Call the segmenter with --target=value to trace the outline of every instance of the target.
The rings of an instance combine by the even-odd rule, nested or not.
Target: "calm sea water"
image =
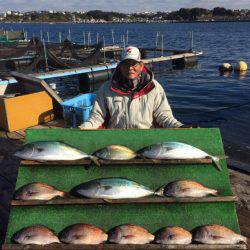
[[[0,26],[10,29],[25,29],[30,37],[34,35],[40,37],[42,31],[45,40],[47,40],[47,31],[51,41],[59,41],[59,32],[61,32],[63,40],[70,35],[72,41],[79,43],[83,43],[83,31],[87,35],[90,31],[91,37],[91,42],[95,44],[97,33],[99,34],[99,40],[104,38],[106,46],[112,44],[111,30],[114,30],[114,35],[115,43],[122,44],[123,35],[126,40],[127,30],[128,32],[128,43],[140,47],[154,47],[156,42],[156,33],[159,32],[160,36],[158,43],[160,48],[162,43],[161,40],[163,34],[163,44],[165,49],[186,49],[190,48],[190,31],[193,31],[194,43],[194,50],[205,53],[199,57],[199,62],[197,67],[183,70],[174,70],[167,64],[156,65],[153,69],[156,79],[164,86],[174,113],[177,118],[184,123],[196,123],[203,127],[220,127],[226,151],[232,159],[245,163],[244,167],[250,169],[250,164],[248,165],[250,155],[250,70],[244,75],[238,75],[234,73],[227,76],[221,76],[218,70],[218,66],[224,62],[228,62],[234,64],[240,60],[246,61],[250,65],[250,22],[234,22],[226,23],[222,23],[193,23],[159,24],[3,24]]]

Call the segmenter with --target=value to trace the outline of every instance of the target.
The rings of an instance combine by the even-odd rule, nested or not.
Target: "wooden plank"
[[[166,52],[170,52],[175,54],[176,53],[187,53],[192,51],[185,49],[187,50],[181,49],[183,50],[168,49],[164,49],[156,47],[144,47],[142,48],[138,48],[140,49],[148,51],[156,51],[163,52],[161,51]]]
[[[38,78],[37,78],[27,75],[17,72],[13,71],[12,70],[11,75],[14,77],[19,81],[21,81],[24,85],[27,84],[32,84],[32,85],[36,84],[36,86],[39,86],[47,92],[57,103],[61,104],[63,101],[51,88],[45,81]]]
[[[240,227],[242,235],[243,235],[250,238],[250,211],[246,209],[242,208],[238,208],[237,213],[240,226],[241,225]],[[234,185],[239,185],[238,183]],[[250,245],[249,246],[250,248]]]
[[[41,200],[30,200],[26,201],[16,200],[12,200],[11,206],[23,206],[46,205],[79,205],[102,204],[150,204],[163,203],[167,204],[176,203],[199,203],[210,202],[208,203],[215,202],[235,202],[237,201],[237,197],[233,196],[225,196],[223,197],[214,197],[192,198],[185,198],[163,197],[155,197],[131,199],[119,199],[115,200],[105,199],[99,199],[77,198],[58,198],[47,201]]]
[[[212,164],[212,159],[208,158],[204,158],[200,159],[167,159],[163,160],[155,159],[142,159],[120,160],[101,160],[103,159],[98,160],[101,166],[102,165],[115,165],[119,166],[124,165],[141,165],[139,166],[148,165],[167,165],[194,164]],[[68,161],[41,161],[23,160],[21,161],[21,165],[27,166],[27,167],[39,165],[47,165],[51,166],[60,165],[64,166],[79,165],[85,165],[87,166],[93,164],[91,160],[89,159],[80,159],[82,160]]]
[[[167,249],[199,249],[203,250],[208,249],[246,249],[246,245],[244,244],[232,245],[221,245],[215,244],[217,245],[200,244],[178,245],[168,245],[154,244],[134,245],[128,244],[124,245],[114,244],[110,244],[88,245],[79,245],[65,244],[59,243],[61,244],[53,244],[41,246],[39,245],[28,245],[8,244],[4,244],[2,247],[3,250],[24,249],[32,249],[36,250],[53,249],[61,249],[76,250],[80,249],[91,250],[122,250],[120,249],[127,250],[141,250],[150,249],[154,250]]]

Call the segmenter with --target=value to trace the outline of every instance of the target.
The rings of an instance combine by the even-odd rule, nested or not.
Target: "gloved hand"
[[[199,125],[197,124],[185,124],[179,127],[180,128],[199,128]]]

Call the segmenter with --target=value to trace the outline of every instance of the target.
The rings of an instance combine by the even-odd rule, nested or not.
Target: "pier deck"
[[[118,62],[113,62],[115,63],[111,63],[100,65],[102,64],[89,67],[81,67],[69,69],[57,70],[44,73],[40,73],[30,74],[30,76],[36,77],[40,79],[47,79],[51,78],[60,77],[70,76],[82,74],[87,73],[100,71],[102,70],[113,69],[117,66]],[[164,56],[152,58],[143,59],[142,61],[146,64],[166,61],[170,61],[178,59],[185,58],[195,57],[203,54],[201,53],[203,52],[186,52],[188,53],[183,53],[174,55]],[[2,85],[11,83],[15,83],[17,82],[13,77],[9,77],[4,80],[0,80],[0,85]]]

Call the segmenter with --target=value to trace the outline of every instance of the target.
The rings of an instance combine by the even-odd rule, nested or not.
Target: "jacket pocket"
[[[123,98],[121,97],[114,97],[112,101],[111,107],[110,107],[111,109],[110,110],[111,116],[120,116],[124,113],[125,109],[124,111]]]

